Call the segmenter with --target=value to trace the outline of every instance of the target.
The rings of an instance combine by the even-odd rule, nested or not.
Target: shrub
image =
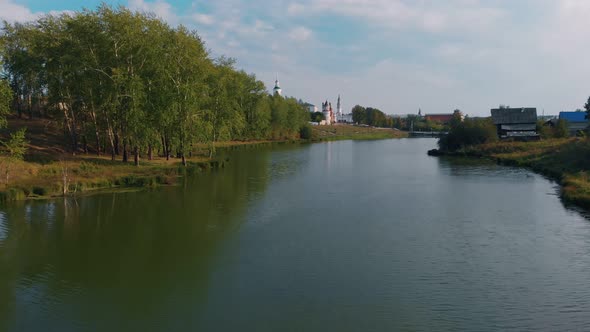
[[[463,121],[454,121],[451,125],[448,135],[440,138],[438,144],[441,150],[450,151],[455,151],[465,147],[496,141],[498,138],[496,128],[491,119],[466,119]]]
[[[32,192],[34,194],[39,196],[43,196],[46,195],[47,191],[45,188],[36,186],[37,187],[33,187]]]
[[[309,124],[302,126],[300,129],[300,138],[303,139],[311,139],[312,137],[312,129],[310,125]]]

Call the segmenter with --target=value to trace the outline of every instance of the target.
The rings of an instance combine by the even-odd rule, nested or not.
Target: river
[[[527,170],[502,166],[487,162],[429,157],[425,152],[437,144],[432,138],[371,141],[345,141],[313,144],[242,148],[228,153],[231,161],[227,168],[186,178],[181,186],[136,192],[99,194],[75,199],[24,202],[0,209],[0,331],[389,331],[590,330],[590,222],[582,211],[562,205],[556,184]]]

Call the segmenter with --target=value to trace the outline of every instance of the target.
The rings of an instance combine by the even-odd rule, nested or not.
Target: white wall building
[[[353,123],[353,120],[352,113],[346,113],[348,114],[343,113],[340,95],[338,96],[337,105],[336,122],[339,123]]]
[[[317,106],[316,106],[312,104],[306,103],[305,105],[310,113],[314,113],[319,111],[318,110]]]

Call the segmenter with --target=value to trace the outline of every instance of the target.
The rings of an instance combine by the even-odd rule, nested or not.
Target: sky
[[[335,103],[338,95],[342,96],[344,110],[349,110],[356,104],[378,108],[389,114],[436,113],[448,113],[457,108],[471,116],[485,116],[490,114],[489,110],[501,104],[516,107],[537,107],[539,115],[582,108],[590,93],[590,0],[291,0],[106,0],[108,4],[126,6],[134,10],[152,12],[174,26],[182,24],[199,32],[213,56],[225,55],[237,59],[238,68],[254,74],[271,90],[278,75],[283,93],[320,106],[325,99]],[[0,19],[11,22],[33,20],[43,14],[94,8],[102,1],[54,0],[0,0]]]

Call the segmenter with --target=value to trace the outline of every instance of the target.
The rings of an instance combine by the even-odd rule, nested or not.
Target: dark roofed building
[[[559,120],[566,120],[567,122],[568,129],[570,136],[574,136],[580,131],[585,131],[589,125],[586,112],[559,112]]]
[[[536,131],[537,112],[535,108],[500,108],[491,110],[492,119],[497,128],[498,136],[503,139],[511,138],[528,140],[533,139],[538,139],[539,137]]]

